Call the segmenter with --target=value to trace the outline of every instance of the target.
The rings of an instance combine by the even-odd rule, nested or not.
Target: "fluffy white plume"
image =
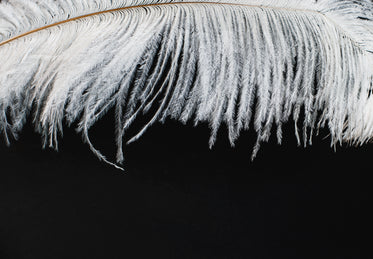
[[[155,122],[170,117],[185,122],[192,119],[196,122],[208,121],[212,130],[210,145],[214,143],[219,126],[226,123],[232,145],[242,129],[248,129],[252,120],[259,139],[253,153],[254,157],[261,142],[268,140],[273,125],[277,130],[277,139],[281,142],[282,124],[293,118],[297,126],[299,118],[303,118],[302,136],[297,135],[299,143],[309,143],[315,130],[325,126],[329,128],[333,145],[344,141],[360,145],[373,137],[373,98],[371,94],[373,83],[373,3],[367,0],[355,1],[321,0],[317,1],[283,0],[95,0],[2,0],[0,5],[0,130],[8,143],[10,134],[16,137],[32,110],[33,122],[43,137],[45,145],[57,148],[57,136],[62,132],[63,124],[77,122],[84,139],[98,157],[111,164],[90,142],[88,132],[91,126],[112,107],[116,111],[117,163],[123,162],[122,141],[126,131],[140,113],[155,109],[153,117],[136,136],[132,137],[129,142],[136,140]]]

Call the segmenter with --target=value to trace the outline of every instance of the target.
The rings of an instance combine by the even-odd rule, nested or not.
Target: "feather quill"
[[[332,0],[306,1],[292,0],[54,0],[2,0],[0,6],[0,131],[9,145],[10,136],[17,138],[28,116],[32,116],[37,131],[42,134],[44,146],[56,147],[65,122],[69,125],[78,121],[78,130],[97,157],[118,168],[94,147],[89,138],[89,128],[110,109],[115,109],[117,153],[117,164],[124,161],[122,143],[127,130],[141,113],[154,109],[155,113],[139,133],[129,139],[129,143],[138,139],[154,123],[170,117],[185,122],[193,119],[195,123],[208,122],[211,128],[210,146],[214,144],[219,127],[223,124],[227,124],[230,142],[234,144],[241,131],[248,129],[252,120],[258,138],[253,153],[254,158],[262,141],[268,141],[273,127],[277,128],[276,134],[279,143],[282,139],[282,125],[292,118],[295,122],[298,143],[309,144],[316,129],[327,126],[330,131],[332,145],[344,142],[359,144],[369,141],[373,135],[373,7],[372,1]],[[302,136],[298,135],[299,118],[303,118]]]

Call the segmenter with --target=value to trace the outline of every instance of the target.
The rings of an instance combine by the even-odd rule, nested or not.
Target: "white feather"
[[[282,124],[292,118],[295,122],[298,143],[310,143],[314,130],[324,126],[329,128],[333,145],[345,141],[361,145],[373,137],[373,101],[370,95],[373,85],[373,3],[367,0],[355,1],[321,0],[317,1],[283,0],[202,0],[121,0],[46,0],[42,2],[27,0],[4,1],[0,2],[0,56],[3,62],[0,66],[0,130],[9,144],[9,134],[16,137],[33,108],[33,122],[43,137],[45,145],[57,148],[57,137],[62,131],[64,123],[78,122],[78,129],[94,153],[100,158],[113,165],[90,142],[88,132],[91,126],[111,108],[115,108],[116,116],[117,163],[123,162],[122,142],[127,130],[140,113],[155,107],[154,117],[129,142],[135,141],[154,123],[170,117],[185,122],[193,118],[196,124],[203,121],[209,122],[212,131],[210,145],[214,143],[219,128],[223,123],[227,125],[232,146],[243,128],[248,130],[251,120],[259,137],[252,156],[257,153],[261,142],[268,141],[274,124],[277,128],[277,140],[282,141]],[[298,120],[303,117],[303,137],[298,134]]]

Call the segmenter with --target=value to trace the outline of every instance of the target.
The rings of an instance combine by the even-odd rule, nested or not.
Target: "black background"
[[[313,146],[307,148],[297,147],[292,123],[286,126],[283,146],[277,145],[275,138],[263,146],[256,160],[250,162],[251,149],[255,142],[255,134],[251,131],[242,133],[234,149],[229,146],[225,128],[220,131],[217,143],[211,151],[208,147],[209,130],[207,124],[194,127],[169,120],[164,124],[156,124],[138,141],[126,147],[126,172],[115,169],[97,159],[71,127],[65,129],[59,152],[51,150],[42,150],[40,138],[28,124],[20,138],[8,148],[2,143],[0,147],[0,258],[222,258],[363,258],[361,241],[366,222],[361,209],[364,198],[369,194],[360,186],[371,173],[370,157],[373,153],[373,145],[365,145],[359,148],[338,147],[336,154],[330,147],[330,140],[325,129],[314,140]],[[112,112],[91,129],[91,137],[94,145],[110,157],[115,152],[113,136],[114,130]]]

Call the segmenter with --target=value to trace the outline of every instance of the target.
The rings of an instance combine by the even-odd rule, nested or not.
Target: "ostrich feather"
[[[332,0],[307,1],[293,0],[83,0],[2,0],[0,6],[0,130],[7,144],[20,133],[27,117],[31,117],[37,131],[42,135],[43,145],[58,149],[58,135],[62,134],[63,126],[77,123],[79,131],[97,157],[119,168],[96,149],[89,139],[89,129],[110,109],[115,109],[115,119],[117,151],[117,163],[121,164],[124,159],[122,147],[124,137],[130,143],[138,139],[154,123],[170,117],[181,121],[208,122],[211,128],[210,146],[214,143],[219,127],[224,124],[228,127],[229,139],[233,146],[242,130],[247,130],[252,122],[258,138],[252,156],[256,155],[261,143],[269,139],[274,128],[279,143],[282,139],[282,124],[294,119],[298,142],[307,145],[319,127],[329,127],[332,146],[340,143],[363,144],[373,137],[373,98],[371,94],[373,83],[373,5],[372,1]],[[152,117],[135,136],[127,137],[127,131],[140,114],[153,110]]]

